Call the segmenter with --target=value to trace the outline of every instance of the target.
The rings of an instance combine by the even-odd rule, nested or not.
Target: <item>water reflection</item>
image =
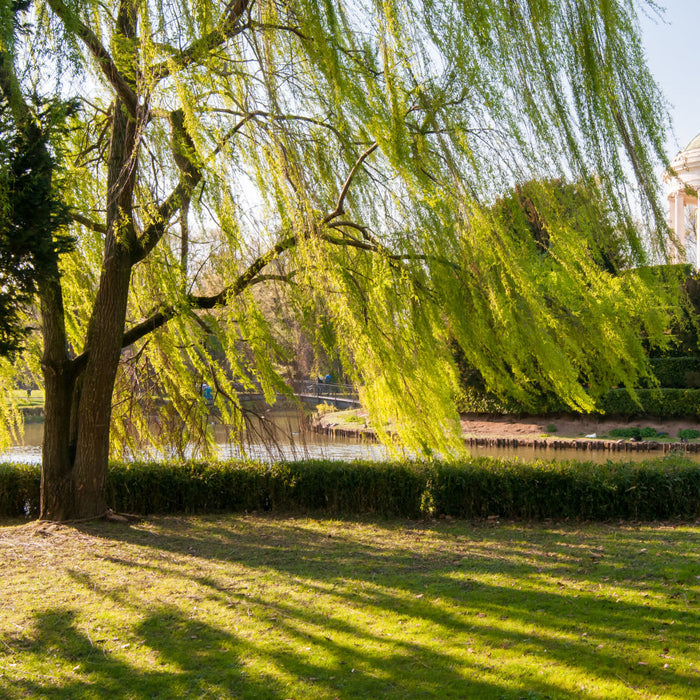
[[[260,406],[249,408],[247,415],[247,428],[240,442],[233,440],[230,427],[216,422],[212,425],[220,459],[252,458],[269,461],[312,459],[352,460],[356,459],[381,460],[388,458],[385,447],[361,438],[336,437],[311,431],[304,413],[299,407],[292,405],[271,408]],[[33,463],[41,463],[41,446],[43,435],[43,423],[26,424],[22,443],[13,445],[8,451],[0,454],[0,460]],[[197,447],[193,445],[186,452],[187,457],[197,457]],[[155,459],[164,456],[151,452],[150,456]]]
[[[387,451],[383,446],[358,438],[321,434],[310,431],[299,407],[287,405],[273,408],[260,408],[257,418],[251,414],[247,431],[240,445],[231,440],[230,430],[228,426],[217,424],[213,426],[220,459],[254,458],[266,461],[309,459],[327,459],[348,461],[357,459],[382,460],[387,458]],[[543,460],[576,460],[603,463],[609,461],[637,461],[664,456],[661,451],[643,452],[623,452],[543,449],[531,447],[471,447],[470,451],[473,456],[484,456],[525,461]],[[0,460],[34,463],[41,462],[42,423],[26,424],[23,443],[15,445],[0,456]],[[688,453],[687,457],[694,461],[700,461],[700,453]],[[197,456],[192,448],[187,456]]]

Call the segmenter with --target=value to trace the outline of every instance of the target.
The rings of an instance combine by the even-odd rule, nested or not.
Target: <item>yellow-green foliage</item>
[[[0,358],[0,395],[3,399],[0,403],[0,450],[6,449],[13,439],[19,436],[23,427],[21,410],[20,412],[17,407],[17,397],[13,390],[13,380],[16,369],[12,363],[4,358]]]
[[[201,0],[135,2],[136,37],[118,36],[115,3],[37,0],[34,24],[44,52],[26,54],[34,70],[45,57],[81,78],[69,83],[85,100],[59,145],[65,199],[81,218],[74,228],[77,249],[61,261],[70,352],[82,353],[103,257],[107,138],[113,88],[83,38],[90,32],[114,53],[114,63],[139,99],[134,125],[140,135],[130,166],[136,173],[136,208],[121,221],[141,232],[153,223],[181,176],[183,148],[170,149],[172,113],[176,108],[193,143],[186,148],[190,166],[202,172],[185,219],[174,213],[159,244],[134,267],[125,330],[162,313],[170,320],[125,350],[114,399],[113,451],[162,444],[169,432],[161,428],[176,414],[190,427],[177,435],[179,452],[193,436],[211,447],[202,383],[212,386],[214,404],[228,422],[243,425],[236,389],[260,389],[269,402],[287,390],[277,369],[285,364],[285,326],[264,314],[256,291],[259,284],[287,286],[286,298],[333,360],[357,383],[374,425],[425,453],[454,454],[461,446],[454,400],[459,388],[449,343],[456,341],[492,390],[524,399],[539,391],[555,392],[569,407],[586,411],[610,385],[633,386],[648,374],[640,337],[662,343],[678,284],[643,266],[662,254],[663,222],[656,171],[662,162],[666,117],[661,99],[644,64],[635,12],[629,0],[573,0],[449,2],[354,1],[242,2],[245,12],[235,21],[223,14],[236,4]],[[494,203],[516,183],[534,182],[529,194],[550,235],[547,249],[538,248],[522,218],[500,216]],[[618,235],[627,269],[610,272],[600,265],[601,224]],[[588,205],[573,210],[554,193],[553,178],[576,184]],[[650,231],[635,228],[627,198],[633,171],[640,210],[651,223]]]

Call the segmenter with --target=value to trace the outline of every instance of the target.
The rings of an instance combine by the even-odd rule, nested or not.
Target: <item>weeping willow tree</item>
[[[57,257],[59,272],[40,291],[41,358],[26,361],[42,373],[46,394],[41,517],[57,520],[98,516],[107,510],[104,491],[109,449],[149,433],[147,414],[166,406],[195,425],[209,410],[196,381],[207,381],[225,421],[241,422],[235,389],[259,386],[269,400],[288,391],[277,369],[285,362],[278,330],[259,303],[261,285],[275,285],[358,386],[374,421],[412,448],[450,453],[460,448],[452,341],[492,386],[525,396],[536,388],[554,392],[575,409],[589,409],[597,392],[620,381],[631,387],[647,373],[641,337],[661,342],[673,299],[646,263],[663,252],[661,240],[632,224],[635,214],[664,231],[655,170],[662,161],[667,115],[645,63],[632,0],[484,0],[480,2],[365,0],[37,0],[22,16],[24,29],[6,46],[18,94],[53,89],[76,98],[81,106],[62,133],[45,146],[61,160],[60,190],[71,211],[75,250]],[[599,265],[594,212],[575,221],[547,182],[587,183],[591,208],[604,207],[620,237],[629,269],[615,277]],[[528,193],[549,236],[545,253],[525,228],[495,214],[494,201],[518,182],[542,182]]]

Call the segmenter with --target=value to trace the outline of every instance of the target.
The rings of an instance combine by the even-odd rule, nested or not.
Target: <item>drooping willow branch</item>
[[[64,0],[48,0],[49,5],[54,13],[61,19],[66,26],[70,26],[85,45],[97,62],[101,70],[127,109],[131,117],[136,117],[138,100],[135,92],[129,84],[125,77],[121,74],[109,52],[100,41],[96,34],[78,18],[76,14],[68,8]]]
[[[238,296],[253,285],[270,280],[289,281],[292,276],[261,274],[264,269],[278,258],[282,253],[295,247],[298,243],[297,236],[289,236],[260,256],[230,285],[213,295],[189,295],[187,307],[192,311],[207,310],[217,307],[225,306],[230,299]],[[395,265],[408,261],[431,261],[447,265],[457,271],[461,271],[460,267],[454,262],[444,258],[422,254],[404,254],[392,253],[384,247],[351,238],[339,238],[326,234],[321,234],[320,238],[331,245],[348,246],[383,256]],[[122,341],[122,349],[127,347],[165,325],[183,311],[181,306],[168,306],[156,312],[124,333]],[[73,360],[73,368],[77,375],[83,370],[88,360],[89,352],[84,352]]]
[[[149,70],[150,77],[156,82],[170,76],[174,69],[182,69],[196,63],[216,49],[248,28],[250,24],[241,24],[240,19],[255,0],[232,0],[224,10],[219,26],[209,33],[201,37],[185,48],[178,51],[171,47],[168,48],[174,53],[172,57],[158,64]]]
[[[332,221],[344,213],[344,203],[356,173],[370,155],[379,147],[375,142],[360,155],[350,171],[339,193],[334,210],[325,216],[316,232],[319,238],[329,244],[337,246],[348,246],[384,257],[395,267],[401,267],[404,261],[429,261],[440,262],[456,269],[460,268],[449,260],[421,254],[398,254],[391,251],[370,235],[366,226],[349,221]],[[298,239],[294,234],[284,238],[252,262],[236,279],[233,283],[215,294],[206,296],[188,295],[186,307],[192,311],[209,309],[226,305],[230,299],[235,298],[251,286],[270,279],[284,279],[288,281],[289,277],[277,275],[262,274],[266,267],[279,258],[282,254],[298,245]],[[157,220],[146,229],[132,258],[134,264],[146,257],[163,235],[168,221],[178,210],[182,203],[182,196],[191,192],[201,178],[201,171],[194,164],[189,152],[180,181],[169,197],[160,205]],[[122,349],[127,347],[165,325],[182,311],[182,306],[168,306],[159,310],[124,333],[122,340]],[[322,231],[323,227],[337,230],[342,234],[342,226],[361,231],[364,241],[348,235],[341,238]],[[89,354],[87,350],[73,360],[72,365],[75,374],[81,373],[87,363]],[[182,127],[184,122],[176,122]],[[183,132],[181,138],[188,136]]]

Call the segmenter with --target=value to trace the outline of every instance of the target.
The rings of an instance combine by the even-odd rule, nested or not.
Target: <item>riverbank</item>
[[[555,449],[630,451],[658,451],[667,452],[681,449],[690,452],[700,452],[700,441],[681,441],[678,437],[680,431],[700,429],[698,421],[677,419],[665,421],[657,419],[623,420],[599,417],[547,416],[543,417],[521,416],[485,416],[481,414],[463,414],[461,418],[462,432],[468,446],[499,447],[529,447]],[[312,422],[312,429],[319,432],[346,437],[362,437],[368,440],[376,440],[375,434],[362,409],[324,413]],[[622,439],[609,435],[617,430],[650,428],[660,435],[654,439],[636,440]]]

